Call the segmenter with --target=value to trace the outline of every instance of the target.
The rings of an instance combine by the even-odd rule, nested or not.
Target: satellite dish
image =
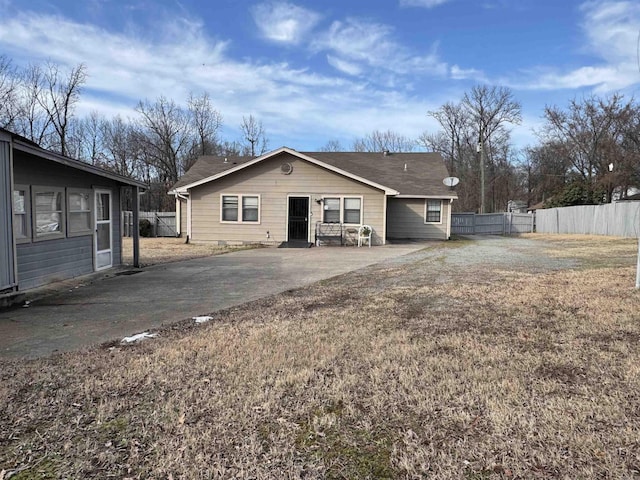
[[[447,177],[443,179],[443,183],[450,188],[452,188],[456,186],[459,182],[459,178],[455,177]]]

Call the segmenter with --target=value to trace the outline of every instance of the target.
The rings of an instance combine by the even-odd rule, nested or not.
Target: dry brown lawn
[[[159,338],[130,347],[106,347],[34,361],[2,363],[0,393],[0,470],[20,472],[13,479],[84,478],[247,478],[370,479],[390,478],[477,479],[624,479],[640,477],[640,295],[634,288],[636,242],[621,239],[536,236],[542,254],[575,259],[576,268],[538,273],[484,263],[453,273],[448,281],[434,281],[432,263],[385,264],[216,314],[210,323],[195,327],[190,321],[161,332]],[[615,268],[595,259],[605,256]]]
[[[226,253],[233,251],[257,247],[252,245],[238,246],[222,246],[202,244],[186,243],[184,238],[152,238],[140,237],[140,262],[142,266],[171,262]],[[122,242],[122,247],[123,263],[128,264],[133,264],[133,243],[132,238],[127,237],[123,237]]]

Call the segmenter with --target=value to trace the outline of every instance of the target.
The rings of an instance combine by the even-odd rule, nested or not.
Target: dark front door
[[[288,241],[308,241],[308,226],[309,204],[309,197],[289,197],[288,220]]]

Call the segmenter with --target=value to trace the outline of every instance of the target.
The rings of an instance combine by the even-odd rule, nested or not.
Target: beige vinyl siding
[[[421,198],[389,198],[387,209],[387,237],[391,239],[447,239],[447,228],[450,216],[449,214],[450,206],[449,200],[442,200],[441,223],[425,223],[425,204],[426,200]]]
[[[186,237],[187,233],[187,201],[179,197],[178,196],[177,201],[179,204],[179,208],[180,218],[178,219],[179,223],[180,237]]]
[[[345,197],[362,197],[363,223],[371,225],[374,230],[374,243],[383,244],[384,218],[384,192],[322,168],[288,154],[284,153],[217,180],[201,185],[190,190],[192,206],[192,240],[196,242],[267,242],[267,230],[270,236],[269,241],[278,243],[287,240],[287,219],[288,197],[294,196],[309,197],[311,213],[309,224],[309,241],[313,242],[315,223],[322,220],[322,204],[315,202],[322,197],[340,196]],[[238,195],[260,195],[260,223],[221,223],[220,211],[221,194]],[[289,175],[284,175],[279,167],[285,162],[290,163],[293,168]]]

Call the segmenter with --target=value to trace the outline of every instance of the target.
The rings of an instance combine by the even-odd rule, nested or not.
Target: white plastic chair
[[[371,246],[371,239],[373,230],[372,230],[371,226],[367,225],[363,225],[359,227],[358,232],[358,247],[362,246],[364,241],[368,241],[368,245],[370,249]]]

